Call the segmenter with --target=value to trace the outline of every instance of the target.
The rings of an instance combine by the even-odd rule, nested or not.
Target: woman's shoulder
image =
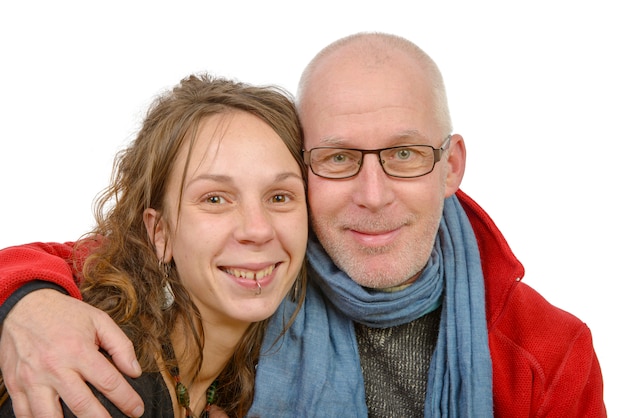
[[[151,372],[149,373],[143,373],[140,377],[135,379],[126,377],[126,379],[142,398],[145,406],[145,411],[142,418],[174,418],[173,408],[169,392],[161,374],[157,372]],[[90,385],[90,387],[98,399],[110,413],[113,418],[123,418],[127,417],[100,392]],[[65,417],[74,417],[74,416],[63,403],[63,411]]]

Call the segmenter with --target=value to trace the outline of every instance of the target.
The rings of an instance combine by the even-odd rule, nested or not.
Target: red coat
[[[457,194],[471,222],[478,242],[485,280],[488,334],[493,367],[494,409],[496,417],[607,417],[603,399],[603,383],[599,363],[592,344],[591,332],[585,324],[572,315],[551,305],[533,289],[521,282],[524,272],[523,266],[515,257],[502,235],[488,215],[461,190]],[[60,284],[74,297],[81,298],[72,276],[72,243],[58,244],[36,243],[0,250],[0,305],[23,284],[36,278]]]

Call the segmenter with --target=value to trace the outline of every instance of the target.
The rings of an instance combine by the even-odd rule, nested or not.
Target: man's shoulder
[[[578,318],[572,314],[553,305],[531,287],[519,281],[510,293],[506,303],[499,315],[493,322],[489,328],[490,342],[494,359],[501,356],[508,359],[512,356],[522,359],[530,365],[534,364],[543,369],[555,367],[562,362],[565,357],[572,354],[573,347],[580,346],[580,342],[588,340],[584,345],[591,349],[590,331],[587,326]]]
[[[551,304],[539,292],[519,280],[509,294],[506,302],[499,316],[495,319],[491,328],[499,330],[522,343],[525,339],[535,340],[544,336],[550,339],[557,337],[570,339],[575,337],[585,325],[581,320],[572,314]]]

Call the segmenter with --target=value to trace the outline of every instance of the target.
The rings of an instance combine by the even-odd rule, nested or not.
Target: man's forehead
[[[407,129],[405,130],[399,130],[396,132],[392,131],[388,133],[380,138],[383,142],[391,144],[416,144],[423,143],[428,140],[428,136],[418,129]],[[347,137],[336,135],[321,136],[317,141],[316,146],[341,147],[354,147],[354,138]]]

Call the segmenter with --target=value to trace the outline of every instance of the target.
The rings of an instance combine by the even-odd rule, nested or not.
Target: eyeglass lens
[[[345,178],[358,174],[365,153],[377,153],[383,169],[388,175],[400,177],[415,177],[429,173],[434,167],[434,153],[432,147],[421,145],[388,148],[375,151],[366,151],[350,149],[328,148],[311,149],[310,164],[314,173],[321,176],[331,178]]]

